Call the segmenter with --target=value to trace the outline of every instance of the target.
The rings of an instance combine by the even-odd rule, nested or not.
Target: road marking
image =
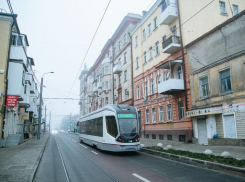
[[[78,144],[85,148],[87,149],[87,147],[81,144]]]
[[[93,153],[97,155],[99,154],[93,151],[90,151]]]
[[[62,155],[60,151],[60,149],[57,143],[56,138],[55,136],[55,141],[58,149],[58,153],[59,152],[62,163],[65,173],[67,181],[68,182],[70,182],[68,174],[64,163]]]
[[[76,143],[78,143],[74,140],[71,140]]]
[[[139,175],[135,173],[132,174],[132,175],[140,179],[145,182],[152,182],[148,180]]]

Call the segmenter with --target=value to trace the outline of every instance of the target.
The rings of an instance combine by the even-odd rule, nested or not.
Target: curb
[[[238,175],[245,177],[245,168],[242,168],[230,166],[213,162],[197,159],[192,158],[178,155],[174,154],[167,153],[153,150],[149,149],[141,148],[141,151],[150,154],[155,155],[159,157],[166,158],[172,160],[189,164],[201,167],[206,168],[217,170],[220,170],[224,172],[226,171]]]
[[[35,163],[34,168],[29,176],[28,180],[29,182],[33,182],[35,178],[36,173],[38,168],[43,155],[45,149],[50,136],[50,133],[49,135],[45,143],[45,144],[42,149],[41,152],[38,157]]]

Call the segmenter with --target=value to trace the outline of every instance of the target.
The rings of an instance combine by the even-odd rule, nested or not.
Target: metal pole
[[[44,130],[44,134],[46,131],[46,104],[45,106],[45,117]]]
[[[40,135],[41,125],[41,121],[42,107],[42,94],[43,80],[43,76],[41,79],[40,92],[40,96],[39,109],[38,124],[38,128],[37,139],[40,139]]]
[[[49,125],[49,132],[50,134],[51,122],[51,110],[50,112]]]

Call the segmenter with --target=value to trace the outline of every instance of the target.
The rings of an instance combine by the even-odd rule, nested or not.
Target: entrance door
[[[226,115],[228,116],[224,116],[224,129],[225,133],[224,134],[225,138],[236,138],[236,131],[235,122],[234,115]]]
[[[141,137],[141,111],[138,111],[138,115],[139,125],[139,137]]]
[[[197,122],[198,126],[198,140],[199,144],[203,145],[207,145],[208,144],[207,133],[206,121],[205,119],[199,120],[198,118]]]

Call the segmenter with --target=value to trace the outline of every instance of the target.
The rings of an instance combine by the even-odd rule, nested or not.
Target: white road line
[[[135,173],[131,174],[136,177],[145,182],[152,182],[148,180],[139,175]]]
[[[57,143],[56,138],[55,136],[55,141],[58,149],[58,153],[59,152],[62,163],[65,173],[67,181],[68,182],[70,182],[66,168],[64,163],[62,155],[60,151],[60,149]]]
[[[76,143],[78,143],[74,140],[71,140]]]
[[[87,149],[87,147],[81,144],[78,144],[85,148]]]
[[[93,153],[97,155],[99,154],[93,151],[90,151]]]

